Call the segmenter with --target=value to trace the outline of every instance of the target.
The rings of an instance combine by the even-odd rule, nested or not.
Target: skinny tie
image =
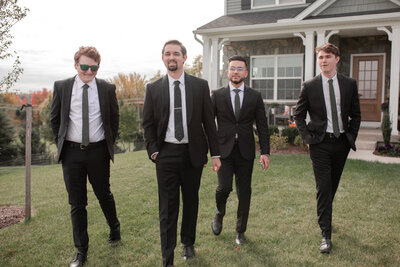
[[[234,101],[235,111],[234,109],[236,119],[238,122],[240,115],[240,99],[239,95],[240,89],[234,89],[232,90],[236,93]]]
[[[88,95],[88,87],[90,87],[86,84],[82,86],[83,91],[82,96],[82,145],[86,146],[89,145],[89,114]]]
[[[174,83],[174,110],[175,134],[175,138],[179,141],[183,140],[184,134],[183,128],[182,113],[182,106],[181,91],[179,85],[180,83],[177,79]]]
[[[336,102],[336,101],[333,84],[333,80],[331,79],[328,80],[329,86],[330,99],[331,107],[332,118],[333,132],[334,135],[337,139],[340,135],[340,131],[339,129],[338,116]]]

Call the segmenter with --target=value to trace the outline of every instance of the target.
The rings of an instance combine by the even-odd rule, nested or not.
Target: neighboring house
[[[195,38],[203,44],[203,75],[209,82],[211,88],[215,89],[226,82],[227,59],[236,53],[247,58],[250,65],[247,83],[261,92],[265,102],[292,105],[296,103],[301,87],[301,83],[319,73],[315,55],[315,47],[329,41],[338,46],[341,51],[341,60],[338,66],[338,71],[357,80],[359,89],[362,117],[362,126],[380,126],[382,114],[380,108],[381,103],[389,100],[391,118],[392,118],[393,134],[398,134],[399,116],[400,35],[400,0],[224,0],[225,8],[225,15],[195,30]],[[220,52],[222,48],[224,67],[220,78]],[[196,36],[202,35],[202,43]]]

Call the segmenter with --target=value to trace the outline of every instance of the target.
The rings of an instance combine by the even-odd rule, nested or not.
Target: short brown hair
[[[325,43],[325,44],[318,46],[315,51],[316,51],[317,55],[320,51],[323,51],[327,53],[331,53],[335,55],[335,57],[336,57],[340,56],[340,52],[338,47],[330,43]]]
[[[92,46],[81,46],[74,56],[75,63],[79,63],[79,58],[83,55],[88,57],[92,59],[98,63],[100,65],[101,58],[100,54],[96,48]]]
[[[233,55],[235,56],[231,56],[228,60],[229,64],[232,61],[239,61],[244,62],[246,69],[248,68],[246,59],[244,57],[237,55]]]
[[[176,45],[180,46],[183,57],[186,56],[187,52],[186,48],[185,47],[180,41],[176,40],[171,40],[167,41],[164,45],[162,50],[162,54],[164,54],[165,47],[168,45],[173,44],[171,45]]]

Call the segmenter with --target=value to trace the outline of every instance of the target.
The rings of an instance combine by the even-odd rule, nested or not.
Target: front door
[[[354,56],[353,61],[353,76],[356,80],[358,85],[358,89],[360,100],[361,117],[363,121],[380,122],[381,118],[382,87],[383,65],[383,54],[378,56]]]

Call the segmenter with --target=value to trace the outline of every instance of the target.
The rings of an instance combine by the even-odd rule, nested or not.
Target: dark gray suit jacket
[[[236,121],[232,105],[229,86],[218,89],[213,92],[212,98],[214,113],[217,119],[218,129],[217,134],[220,148],[221,158],[225,158],[229,156],[233,148],[236,132],[238,135],[238,143],[240,152],[244,158],[250,160],[255,158],[255,143],[253,127],[254,121],[256,124],[257,132],[258,132],[261,154],[270,154],[270,149],[268,123],[265,113],[264,103],[260,93],[249,87],[245,86],[242,106],[240,112],[240,116],[238,121]]]
[[[74,83],[75,77],[54,82],[53,98],[51,110],[51,125],[54,139],[58,149],[58,154],[57,159],[59,162],[62,158],[62,151],[64,142],[68,127],[72,88]],[[102,118],[104,132],[110,159],[114,160],[114,150],[113,146],[117,137],[119,124],[119,109],[116,94],[116,89],[115,85],[109,83],[104,80],[96,78],[96,82],[98,91],[100,110]]]
[[[316,144],[322,142],[326,133],[327,123],[327,114],[324,97],[321,74],[316,76],[312,79],[303,83],[302,89],[296,106],[295,115],[295,122],[303,140],[307,144]],[[356,150],[355,142],[361,122],[361,116],[358,92],[356,81],[353,79],[342,75],[338,73],[337,77],[340,90],[341,104],[341,116],[345,133],[350,146],[353,150]],[[310,120],[307,125],[305,120],[308,112],[310,116]]]
[[[219,154],[216,136],[216,127],[210,97],[210,93],[207,81],[187,74],[185,72],[185,84],[186,106],[189,147],[189,154],[193,166],[197,167],[207,163],[207,155],[209,146],[211,156],[218,156]],[[156,152],[160,152],[164,143],[169,117],[169,111],[170,101],[168,77],[166,74],[164,77],[152,83],[147,84],[143,115],[143,125],[148,155],[150,159],[152,154]]]

